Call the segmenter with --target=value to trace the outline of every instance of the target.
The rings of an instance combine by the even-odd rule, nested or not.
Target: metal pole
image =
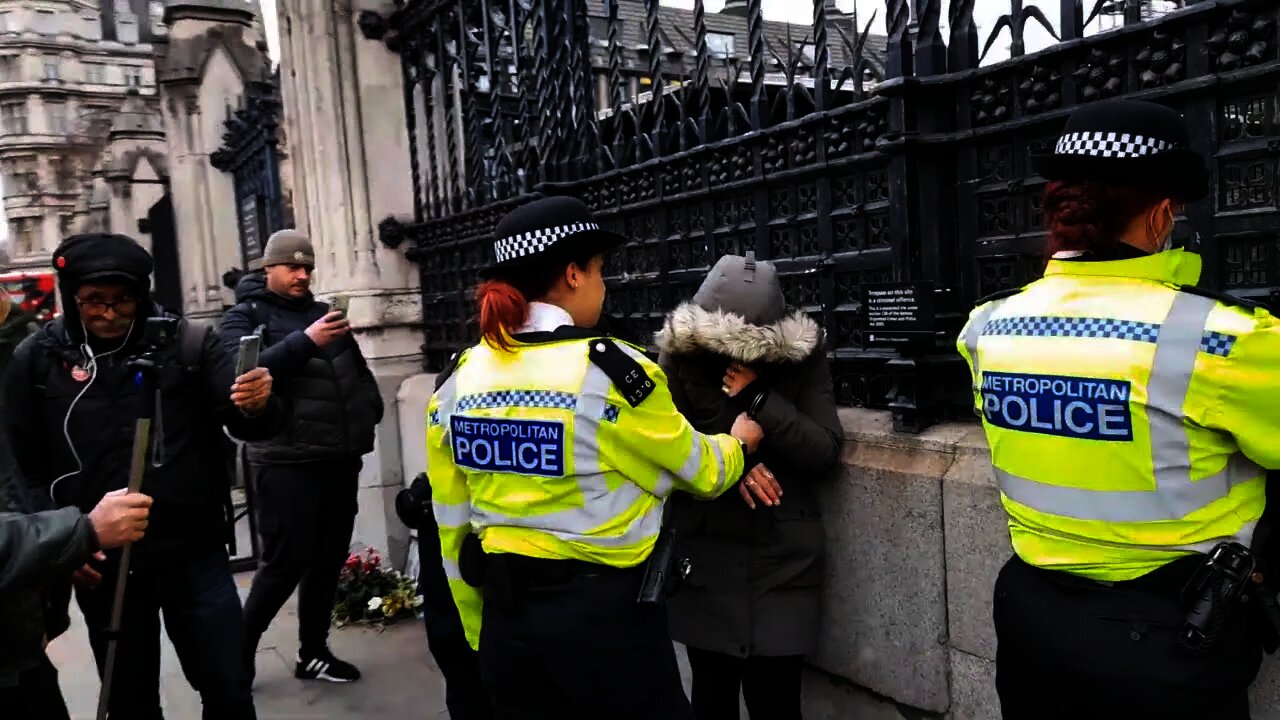
[[[128,486],[128,494],[140,492],[147,462],[153,417],[158,399],[152,374],[155,368],[154,363],[144,357],[134,363],[138,370],[137,380],[143,400],[141,413],[135,425]],[[126,587],[132,548],[130,544],[123,547],[118,570],[111,616],[107,633],[108,646],[102,684],[97,711],[97,720],[107,720],[111,687],[113,682]]]

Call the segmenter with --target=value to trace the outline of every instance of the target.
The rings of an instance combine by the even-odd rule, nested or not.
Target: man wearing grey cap
[[[339,573],[347,557],[357,506],[358,475],[363,455],[373,450],[375,428],[384,414],[380,392],[342,312],[315,300],[310,290],[315,251],[308,237],[297,230],[279,230],[268,239],[263,258],[264,271],[243,276],[236,288],[236,305],[226,312],[221,329],[222,341],[229,348],[237,348],[240,337],[261,331],[264,345],[259,362],[273,373],[277,394],[289,402],[293,411],[287,430],[271,441],[248,444],[248,455],[253,467],[263,551],[260,567],[245,605],[246,653],[251,676],[258,641],[289,596],[298,588],[299,644],[295,677],[348,683],[361,677],[357,668],[334,657],[326,645]]]

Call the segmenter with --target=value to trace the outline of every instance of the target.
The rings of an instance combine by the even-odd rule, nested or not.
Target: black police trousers
[[[569,561],[546,561],[503,555],[490,555],[485,577],[485,597],[480,646],[481,667],[499,720],[693,720],[693,715],[682,686],[664,607],[636,603],[643,568],[620,570]],[[563,577],[554,566],[557,562],[581,568]],[[502,561],[510,560],[515,569],[508,576]],[[542,567],[552,568],[543,578]]]
[[[1106,585],[1064,573],[1034,568],[1014,556],[1002,569],[995,586],[993,613],[997,637],[996,682],[1004,720],[1135,720],[1143,717],[1164,720],[1249,720],[1248,690],[1261,665],[1262,651],[1252,616],[1242,610],[1230,618],[1217,641],[1201,653],[1185,649],[1177,640],[1186,616],[1180,597],[1182,587],[1204,559],[1198,556],[1175,562],[1136,580]]]

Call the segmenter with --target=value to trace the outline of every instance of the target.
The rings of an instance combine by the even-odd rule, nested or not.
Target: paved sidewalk
[[[292,597],[267,633],[258,652],[255,698],[260,720],[342,720],[348,718],[407,718],[430,720],[446,720],[442,679],[428,652],[422,622],[404,620],[381,633],[359,626],[332,631],[331,645],[336,655],[357,665],[365,676],[360,682],[344,685],[299,681],[293,677],[293,660],[296,649],[296,605]],[[99,685],[82,620],[73,602],[73,625],[71,631],[50,645],[49,654],[60,673],[61,683],[73,720],[92,720],[95,714]],[[184,679],[178,661],[166,637],[163,643],[161,696],[166,720],[201,720],[200,700]],[[247,572],[236,577],[243,600],[253,574]]]

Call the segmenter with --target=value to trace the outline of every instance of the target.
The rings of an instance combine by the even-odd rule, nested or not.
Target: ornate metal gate
[[[972,0],[949,0],[945,37],[941,25],[944,0],[884,0],[887,38],[875,37],[828,0],[814,0],[811,26],[764,21],[761,0],[731,0],[720,14],[660,7],[656,0],[409,0],[387,19],[366,12],[360,26],[401,56],[416,205],[413,223],[383,222],[382,240],[393,247],[405,241],[422,272],[426,365],[432,371],[473,338],[469,289],[475,271],[489,257],[489,233],[502,214],[535,193],[580,195],[615,229],[634,239],[612,261],[609,309],[649,333],[658,329],[665,310],[690,296],[718,255],[749,249],[780,264],[789,302],[813,315],[827,328],[839,399],[843,404],[893,408],[896,426],[911,431],[968,411],[967,382],[952,341],[976,297],[1035,279],[1043,268],[1039,200],[1044,181],[1028,170],[1028,156],[1055,137],[1072,106],[1114,96],[1146,97],[1179,108],[1193,125],[1196,149],[1211,157],[1217,192],[1186,210],[1177,238],[1203,237],[1207,286],[1265,299],[1280,293],[1280,196],[1276,181],[1280,154],[1280,67],[1275,0],[1164,1],[1164,15],[1148,0],[1013,0],[985,39],[979,36]],[[907,333],[868,331],[866,291],[888,281],[915,294],[919,311]],[[1027,55],[1028,26],[1044,28],[1055,40],[1047,49]],[[1007,41],[1011,58],[983,66],[984,55]],[[1117,28],[1093,33],[1109,12]]]
[[[278,73],[274,82],[252,82],[248,84],[243,105],[226,120],[222,147],[210,155],[210,162],[216,169],[233,174],[243,268],[245,272],[254,269],[254,260],[260,260],[267,237],[285,224],[279,167],[279,114]],[[237,571],[256,569],[261,550],[256,523],[254,474],[241,445],[226,441],[228,471],[234,479],[230,498],[232,527],[229,545],[233,569]]]
[[[279,115],[281,104],[278,95],[278,83],[254,83],[249,84],[243,105],[226,122],[222,148],[210,155],[210,162],[216,169],[233,174],[234,179],[243,267],[248,270],[253,261],[260,259],[267,237],[283,227],[284,217],[279,166]]]

